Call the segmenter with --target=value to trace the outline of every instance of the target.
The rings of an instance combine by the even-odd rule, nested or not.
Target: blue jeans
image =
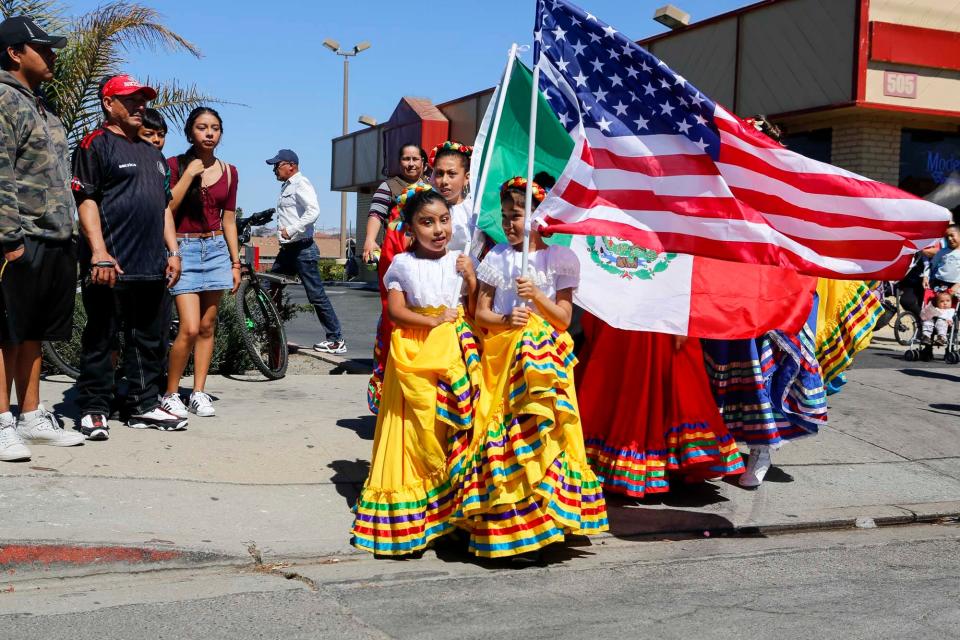
[[[320,277],[318,263],[320,257],[318,249],[312,239],[281,245],[271,272],[287,275],[298,275],[304,286],[309,303],[313,305],[319,320],[326,330],[326,339],[330,341],[342,341],[342,330],[336,313],[325,291]]]

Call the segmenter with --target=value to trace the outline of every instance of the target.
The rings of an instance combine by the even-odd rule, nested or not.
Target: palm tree
[[[186,52],[198,58],[202,55],[196,46],[161,23],[161,15],[154,9],[137,3],[120,0],[109,2],[86,14],[72,18],[67,16],[68,8],[65,2],[54,0],[0,0],[0,13],[4,18],[21,15],[29,16],[48,32],[68,36],[68,46],[59,53],[53,81],[47,86],[47,98],[62,120],[72,144],[77,142],[100,122],[102,115],[97,93],[99,81],[104,76],[120,72],[130,53],[139,50],[160,50]],[[200,104],[223,102],[201,92],[196,86],[169,81],[151,84],[157,88],[158,96],[152,105],[174,122],[182,122],[189,111]]]

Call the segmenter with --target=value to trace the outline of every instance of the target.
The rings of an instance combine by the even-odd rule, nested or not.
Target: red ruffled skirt
[[[736,445],[725,425],[714,400],[706,373],[699,339],[689,338],[678,351],[675,336],[615,329],[590,314],[585,314],[582,320],[586,341],[575,373],[587,456],[605,491],[636,497],[669,491],[669,474],[681,475],[687,482],[743,473],[744,466]]]

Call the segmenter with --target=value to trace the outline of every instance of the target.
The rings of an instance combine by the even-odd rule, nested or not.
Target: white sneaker
[[[741,476],[739,480],[739,486],[747,488],[753,488],[761,485],[765,476],[769,470],[772,464],[772,459],[770,447],[765,445],[750,446],[750,451],[749,458],[746,470]]]
[[[176,416],[159,406],[145,413],[131,416],[127,423],[127,427],[138,429],[157,429],[163,431],[174,431],[186,429],[187,424],[187,420]]]
[[[202,391],[196,391],[191,394],[190,399],[189,411],[196,414],[199,417],[210,417],[215,416],[215,410],[213,406],[212,399],[209,395]]]
[[[28,447],[24,444],[22,439],[16,429],[16,421],[11,412],[0,414],[0,461],[12,461],[27,460],[31,458],[31,453]]]
[[[161,408],[179,418],[183,419],[188,418],[189,414],[187,409],[178,393],[166,394],[161,399]]]
[[[343,354],[347,352],[347,348],[344,340],[330,341],[332,340],[324,340],[313,345],[313,349],[318,352],[333,354]]]
[[[20,415],[17,421],[17,430],[20,436],[26,443],[64,447],[82,445],[85,439],[82,433],[65,431],[57,418],[40,405],[36,411]]]

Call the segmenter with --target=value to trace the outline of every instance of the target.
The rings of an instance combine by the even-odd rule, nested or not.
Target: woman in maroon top
[[[177,416],[187,417],[189,411],[203,417],[216,415],[211,398],[204,390],[214,347],[214,334],[219,306],[224,290],[236,291],[240,282],[240,267],[235,213],[238,176],[236,168],[218,159],[215,154],[223,129],[221,118],[215,110],[200,106],[190,113],[185,125],[185,134],[191,146],[185,154],[168,159],[172,197],[170,207],[174,215],[184,274],[170,291],[175,298],[179,319],[179,333],[170,350],[167,389],[162,401],[163,408]],[[179,396],[179,383],[192,351],[194,359],[194,387],[187,408]]]

